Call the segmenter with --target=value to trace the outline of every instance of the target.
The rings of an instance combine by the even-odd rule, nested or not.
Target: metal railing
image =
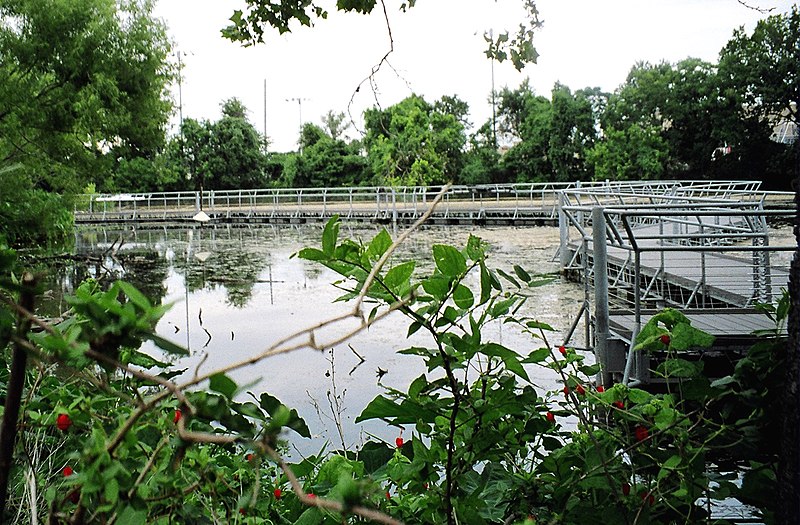
[[[631,348],[642,325],[644,312],[652,313],[667,307],[705,312],[746,311],[758,303],[771,302],[779,298],[788,281],[789,258],[794,249],[793,236],[786,236],[778,243],[770,234],[770,223],[792,221],[794,211],[765,209],[764,203],[775,195],[736,185],[715,188],[683,187],[659,195],[639,191],[593,194],[592,190],[566,191],[562,194],[560,214],[561,242],[560,250],[562,271],[578,276],[584,282],[586,299],[582,312],[588,332],[593,322],[596,357],[604,360],[609,336],[609,315],[634,317],[632,332],[626,341],[629,345],[623,381],[646,375]],[[791,194],[778,194],[787,199]]]
[[[430,208],[432,200],[444,187],[413,187],[364,187],[228,190],[220,191],[112,194],[91,194],[80,196],[74,212],[77,222],[120,221],[160,221],[185,220],[202,210],[214,220],[233,220],[295,218],[324,220],[336,214],[346,220],[415,220]],[[555,220],[559,207],[559,195],[567,191],[572,204],[583,205],[588,194],[593,200],[605,196],[632,195],[655,195],[667,192],[675,193],[690,188],[707,193],[727,191],[732,184],[743,193],[758,183],[748,182],[724,183],[701,181],[663,182],[606,182],[491,184],[468,186],[450,186],[435,213],[436,217],[465,217],[481,219],[491,215],[515,218],[536,216]]]

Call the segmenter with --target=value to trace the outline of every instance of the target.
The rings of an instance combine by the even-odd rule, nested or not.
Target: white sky
[[[380,4],[371,16],[335,13],[335,1],[321,1],[329,5],[330,16],[313,28],[300,27],[284,35],[269,33],[266,44],[245,48],[219,35],[238,3],[215,0],[158,0],[154,15],[164,19],[176,50],[182,52],[183,70],[182,96],[184,118],[217,120],[222,100],[238,97],[250,111],[249,118],[260,132],[264,132],[264,83],[266,79],[266,131],[271,140],[270,151],[295,150],[300,121],[321,124],[321,117],[329,110],[346,112],[352,97],[351,113],[358,123],[363,110],[378,103],[385,108],[416,92],[431,103],[444,95],[456,94],[470,105],[470,120],[477,126],[491,117],[491,63],[484,55],[483,31],[513,30],[523,13],[520,0],[421,0],[405,14],[398,10],[399,0],[386,0],[394,42],[394,52],[388,57],[393,70],[385,68],[378,74],[376,93],[366,83],[357,94],[355,90],[390,47]],[[739,25],[752,30],[757,20],[767,16],[731,0],[536,0],[544,25],[533,39],[541,58],[518,73],[508,61],[495,64],[495,88],[516,88],[527,76],[536,92],[547,97],[557,80],[574,90],[597,86],[610,92],[623,83],[631,67],[639,60],[676,62],[690,56],[716,63],[719,52]],[[749,5],[774,9],[773,14],[787,12],[794,2],[790,0],[745,0]],[[178,85],[173,89],[177,119]],[[351,127],[349,136],[358,134]]]

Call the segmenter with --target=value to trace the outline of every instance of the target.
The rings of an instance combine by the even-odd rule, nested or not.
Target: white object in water
[[[201,210],[197,214],[193,216],[192,220],[203,223],[209,222],[211,219],[205,212]]]

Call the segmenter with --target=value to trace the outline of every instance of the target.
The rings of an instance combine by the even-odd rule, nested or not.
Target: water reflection
[[[97,268],[86,269],[85,274],[70,276],[68,289],[75,286],[83,275],[94,276],[108,270],[140,287],[154,302],[175,304],[156,327],[159,334],[189,347],[192,355],[179,364],[190,374],[208,372],[259,353],[291,333],[346,313],[352,305],[333,301],[342,293],[331,284],[339,277],[322,266],[291,257],[300,247],[320,245],[322,225],[244,227],[206,225],[181,228],[82,228],[76,236],[76,252],[101,262]],[[407,323],[400,313],[394,315],[327,352],[303,350],[266,359],[230,374],[239,384],[250,384],[254,395],[265,390],[297,409],[322,438],[353,445],[370,433],[392,440],[396,431],[374,422],[355,428],[353,422],[362,409],[385,386],[402,389],[426,370],[416,357],[399,355],[397,351],[410,346],[431,344],[421,332],[407,340]],[[432,271],[431,246],[438,243],[463,245],[471,232],[490,243],[490,265],[509,271],[517,263],[535,273],[557,271],[558,228],[544,227],[519,228],[433,227],[420,231],[396,253],[394,262],[417,258],[417,276]],[[579,285],[558,282],[532,291],[536,295],[519,315],[529,315],[554,326],[560,333],[552,336],[555,345],[570,326],[584,297]],[[525,353],[539,347],[541,343],[500,324],[490,327],[485,337]],[[315,333],[317,341],[332,341],[354,329],[358,320],[350,319]],[[378,231],[378,227],[342,225],[340,235],[369,241]],[[543,389],[556,389],[556,377],[541,369],[530,369],[532,380]],[[333,420],[339,417],[346,431],[340,437]],[[144,347],[144,351],[156,354],[156,348]]]

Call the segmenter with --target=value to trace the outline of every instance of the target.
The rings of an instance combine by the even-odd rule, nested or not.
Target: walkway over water
[[[202,209],[212,221],[227,223],[296,223],[326,221],[335,214],[347,221],[411,223],[430,209],[432,201],[443,187],[348,187],[336,188],[267,189],[190,192],[84,195],[75,211],[76,223],[138,222],[175,222],[190,221]],[[756,200],[767,195],[755,192],[758,182],[656,181],[651,182],[610,182],[500,184],[450,187],[428,221],[434,224],[556,224],[558,217],[559,193],[566,190],[589,190],[598,194],[636,191],[649,194],[674,194],[687,187],[703,188],[714,194],[726,194],[731,191],[750,192]]]
[[[770,233],[776,224],[788,223],[795,217],[792,210],[765,210],[765,200],[754,187],[746,191],[735,189],[714,194],[698,187],[683,187],[670,193],[644,193],[641,188],[604,193],[589,189],[564,191],[561,195],[560,222],[561,239],[560,260],[563,273],[586,284],[586,300],[580,314],[584,316],[588,341],[593,337],[595,354],[606,366],[601,381],[658,382],[651,374],[650,356],[630,350],[638,333],[651,316],[665,307],[680,308],[696,326],[717,336],[717,343],[711,351],[699,352],[701,360],[715,353],[730,362],[753,342],[752,331],[775,328],[774,324],[754,307],[758,304],[777,301],[788,284],[789,257],[794,249],[791,235],[777,241]]]

